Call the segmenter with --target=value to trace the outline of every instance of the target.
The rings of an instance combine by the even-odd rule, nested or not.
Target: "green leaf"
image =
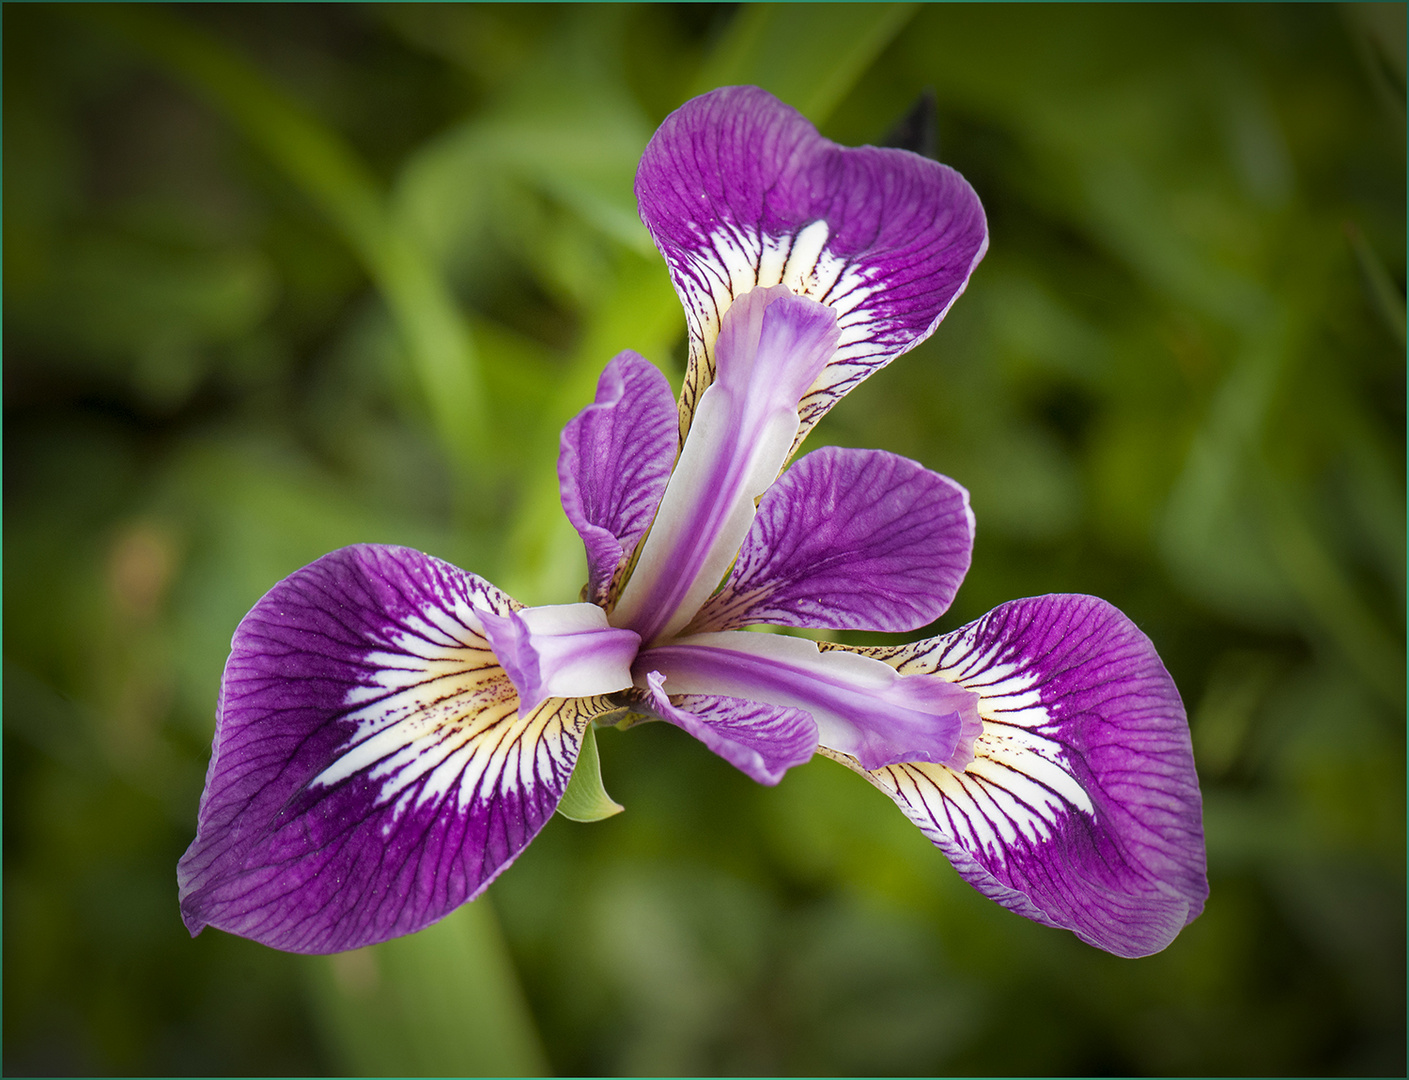
[[[315,1013],[340,1071],[352,1076],[545,1076],[548,1068],[491,905],[483,898],[460,908],[424,931],[374,946],[326,957],[310,958],[308,973]]]
[[[1362,274],[1372,305],[1401,348],[1406,346],[1406,310],[1405,299],[1383,262],[1356,225],[1347,221],[1345,231]]]
[[[913,14],[917,4],[893,3],[889,4],[762,4],[750,6],[734,19],[725,36],[700,73],[691,96],[725,85],[751,84],[759,86],[795,107],[816,124],[822,124]]]
[[[405,231],[397,228],[371,169],[343,139],[228,46],[165,10],[124,6],[84,9],[84,15],[122,34],[213,106],[287,175],[325,215],[360,258],[379,287],[396,320],[440,437],[461,469],[472,470],[488,440],[489,410],[485,407],[478,362],[469,328],[436,265]]]
[[[558,808],[558,813],[572,821],[587,822],[602,820],[622,812],[624,807],[612,800],[603,787],[594,725],[589,724],[585,732],[583,742],[576,766]]]

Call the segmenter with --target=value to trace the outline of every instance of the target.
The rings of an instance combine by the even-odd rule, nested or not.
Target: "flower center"
[[[793,295],[786,286],[754,289],[738,298],[725,313],[715,348],[717,377],[700,398],[691,428],[634,571],[610,617],[611,625],[632,629],[647,643],[669,638],[681,630],[720,583],[739,550],[755,514],[755,501],[783,469],[799,426],[798,405],[836,351],[839,335],[836,313],[817,302]]]

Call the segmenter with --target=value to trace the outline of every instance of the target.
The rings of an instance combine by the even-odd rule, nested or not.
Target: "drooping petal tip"
[[[524,713],[537,708],[549,698],[603,695],[631,687],[631,668],[641,641],[633,631],[609,627],[604,610],[592,604],[579,603],[525,608],[502,615],[481,611],[479,618],[492,651],[517,691],[519,712]]]
[[[1160,951],[1201,911],[1208,891],[1200,796],[1185,713],[1176,688],[1147,637],[1114,607],[1096,597],[1054,595],[1012,602],[954,633],[908,646],[860,650],[903,671],[932,672],[978,694],[984,731],[974,744],[975,760],[962,772],[928,764],[902,763],[871,771],[835,754],[891,797],[978,890],[1030,919],[1073,931],[1089,944],[1130,958]]]

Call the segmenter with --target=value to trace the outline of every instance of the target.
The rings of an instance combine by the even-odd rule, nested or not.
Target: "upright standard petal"
[[[583,540],[588,559],[589,579],[585,599],[607,607],[614,574],[648,530],[675,462],[678,446],[676,405],[666,377],[641,355],[627,349],[610,362],[598,382],[595,402],[570,421],[562,433],[558,468],[563,509]]]
[[[907,459],[888,452],[827,447],[802,457],[765,492],[726,586],[711,598],[690,625],[690,632],[734,629],[753,624],[895,632],[913,631],[933,621],[947,610],[968,569],[974,539],[974,519],[964,487]]]
[[[781,284],[836,309],[841,327],[840,349],[802,402],[798,441],[835,402],[870,373],[930,335],[961,291],[987,247],[987,229],[982,207],[971,187],[952,169],[906,151],[870,147],[844,148],[822,137],[802,115],[758,87],[726,87],[688,101],[663,122],[644,152],[635,181],[640,214],[665,258],[686,311],[690,334],[690,361],[681,398],[681,430],[687,432],[697,402],[714,375],[714,345],[725,310],[748,289]]]
[[[612,707],[601,699],[555,700],[522,715],[514,687],[484,638],[483,615],[508,616],[518,605],[479,578],[410,549],[365,545],[337,550],[280,582],[258,602],[236,630],[222,685],[213,754],[199,811],[198,834],[177,868],[183,918],[193,934],[210,925],[289,951],[319,953],[355,948],[421,929],[473,897],[510,863],[552,814],[572,772],[587,721]]]
[[[976,693],[984,732],[974,741],[975,760],[962,772],[926,763],[899,763],[871,771],[846,754],[822,750],[858,771],[892,798],[980,892],[1030,919],[1071,930],[1092,945],[1129,958],[1162,950],[1203,908],[1207,887],[1200,796],[1185,713],[1177,691],[1147,637],[1113,606],[1092,596],[1054,595],[1011,602],[952,634],[911,645],[854,650],[908,672],[934,673]]]

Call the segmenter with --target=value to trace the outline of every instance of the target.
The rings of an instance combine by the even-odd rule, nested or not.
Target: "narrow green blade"
[[[327,957],[309,958],[310,989],[315,1012],[337,1069],[351,1076],[546,1076],[547,1064],[492,907],[483,897],[460,908],[424,931],[374,946]]]
[[[870,4],[769,4],[754,4],[741,10],[695,80],[694,95],[723,85],[756,84],[797,108],[816,124],[822,124],[915,12],[917,5],[906,3]]]

